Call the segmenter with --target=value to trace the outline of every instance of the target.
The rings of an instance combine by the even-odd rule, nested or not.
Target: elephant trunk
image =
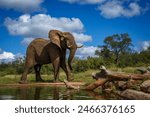
[[[75,46],[74,48],[70,48],[70,52],[68,60],[68,65],[70,70],[72,71],[72,67],[71,64],[75,54],[77,48]]]

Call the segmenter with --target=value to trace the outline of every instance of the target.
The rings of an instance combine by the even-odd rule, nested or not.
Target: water
[[[60,87],[56,86],[50,87],[37,87],[33,86],[29,87],[30,86],[26,86],[22,87],[6,87],[0,88],[0,100],[94,100],[99,99],[97,100],[104,99],[111,99],[107,97],[102,95],[101,96],[99,92],[92,92],[81,90],[69,90],[65,88],[67,87]]]

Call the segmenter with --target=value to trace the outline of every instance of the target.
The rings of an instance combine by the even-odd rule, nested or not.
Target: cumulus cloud
[[[77,50],[76,54],[76,58],[77,57],[84,59],[90,56],[91,57],[96,57],[95,52],[98,48],[99,47],[90,46],[87,46],[83,47]]]
[[[82,43],[90,41],[92,41],[92,37],[88,35],[86,35],[82,33],[73,33],[73,34],[75,38],[78,43]]]
[[[96,4],[101,3],[106,0],[61,0],[59,1],[67,2],[72,4],[73,3],[86,4]]]
[[[132,2],[128,4],[124,1],[114,0],[106,2],[98,7],[98,10],[100,10],[100,14],[106,18],[110,18],[125,17],[131,17],[136,16],[141,14],[142,10],[142,9],[137,2]],[[127,4],[127,6],[124,5]]]
[[[3,51],[0,47],[0,63],[3,62],[7,63],[8,62],[12,62],[19,58],[23,58],[25,56],[23,54],[19,53],[15,54],[11,52],[5,51]]]
[[[40,37],[47,38],[49,30],[53,29],[57,29],[63,31],[67,31],[72,32],[75,37],[75,38],[78,43],[82,43],[93,40],[92,39],[92,37],[88,35],[83,34],[84,30],[84,26],[80,19],[78,18],[71,18],[59,17],[61,18],[52,17],[49,15],[43,14],[39,14],[32,16],[28,14],[25,14],[16,19],[6,18],[4,24],[7,28],[10,34],[15,35],[20,35],[25,37],[23,41],[22,42],[23,44],[27,44],[31,42],[33,39],[34,38]]]
[[[32,16],[28,15],[30,14],[26,14],[21,16],[17,19],[6,18],[4,23],[7,28],[8,28],[9,32],[13,35],[19,35],[31,37],[41,37],[46,36],[47,38],[48,32],[48,31],[52,29],[56,29],[64,31],[77,32],[82,32],[83,30],[83,25],[79,18],[67,18],[63,17],[59,18],[52,17],[49,15],[44,14],[40,14]]]
[[[5,59],[14,59],[15,57],[15,55],[13,53],[4,51],[0,54],[0,60]]]
[[[17,11],[28,13],[28,12],[39,11],[43,9],[40,5],[45,1],[43,0],[0,0],[0,8],[11,9],[13,9]]]
[[[127,18],[137,16],[143,13],[148,10],[148,7],[143,8],[140,4],[140,0],[61,0],[59,1],[67,2],[73,4],[73,3],[84,4],[96,4],[98,6],[97,9],[98,10],[99,10],[101,16],[103,16],[105,18],[110,18],[108,19],[112,18],[125,17],[129,17]]]
[[[142,51],[143,50],[147,50],[150,46],[150,41],[145,41],[141,42]]]

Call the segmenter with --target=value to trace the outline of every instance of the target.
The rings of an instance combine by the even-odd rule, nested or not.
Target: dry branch
[[[77,90],[81,88],[78,86],[74,86],[70,84],[67,80],[64,80],[64,82],[67,88],[70,89],[76,89]]]

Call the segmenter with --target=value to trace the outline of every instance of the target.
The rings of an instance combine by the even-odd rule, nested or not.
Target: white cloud
[[[67,2],[72,4],[73,3],[86,4],[96,4],[101,3],[106,0],[61,0],[59,1]]]
[[[76,57],[83,58],[84,59],[90,56],[91,57],[96,57],[95,52],[98,48],[99,47],[90,46],[86,46],[81,48],[80,48],[77,50]]]
[[[100,13],[103,17],[107,18],[111,18],[124,17],[131,17],[139,15],[142,13],[142,9],[136,1],[134,0],[136,2],[127,3],[126,1],[112,0],[111,1],[105,2],[106,3],[100,5],[98,8],[99,11],[100,9]],[[127,5],[127,6],[125,5],[126,3]]]
[[[4,53],[3,51],[0,55],[0,60],[5,59],[14,59],[15,57],[15,55],[13,53],[4,51]]]
[[[4,24],[7,28],[10,34],[15,35],[19,35],[24,36],[24,40],[22,42],[23,44],[27,44],[33,40],[33,38],[41,37],[43,38],[47,38],[49,30],[53,29],[57,29],[63,31],[68,31],[74,34],[75,38],[76,36],[77,43],[82,43],[93,40],[92,39],[92,37],[88,35],[83,34],[84,30],[84,26],[82,22],[81,22],[79,18],[71,18],[59,17],[61,18],[52,17],[49,15],[44,14],[40,14],[32,16],[28,15],[30,14],[25,14],[16,19],[6,18]]]
[[[43,9],[40,5],[45,1],[43,0],[0,0],[0,8],[10,9],[14,9],[14,10],[27,13],[28,12],[39,11]]]
[[[1,48],[0,50],[0,65],[1,63],[1,62],[8,63],[8,62],[12,62],[18,59],[18,58],[24,58],[24,55],[20,53],[15,54],[11,52],[3,51]],[[23,60],[24,59],[22,59],[22,60]]]
[[[92,41],[92,37],[88,35],[86,35],[82,33],[73,33],[74,36],[77,42],[78,43],[82,43],[90,41]]]
[[[59,1],[67,2],[73,4],[73,3],[84,4],[94,4],[98,5],[97,9],[100,11],[100,15],[106,18],[107,18],[111,19],[109,18],[127,17],[132,17],[137,16],[145,12],[149,9],[148,7],[142,8],[139,2],[141,0],[61,0]]]
[[[7,28],[8,28],[9,32],[13,35],[20,35],[30,37],[47,37],[48,33],[48,31],[52,29],[56,29],[64,31],[77,32],[82,32],[83,30],[83,25],[79,18],[67,18],[63,17],[59,18],[51,17],[50,15],[42,14],[35,15],[31,17],[30,15],[26,14],[21,16],[17,19],[14,19],[14,20],[10,18],[6,18],[4,23]]]
[[[145,41],[141,42],[142,51],[143,50],[147,50],[150,46],[150,41]]]
[[[34,38],[28,37],[26,38],[24,38],[21,42],[21,44],[25,45],[29,45],[29,44],[33,39],[34,41]]]

